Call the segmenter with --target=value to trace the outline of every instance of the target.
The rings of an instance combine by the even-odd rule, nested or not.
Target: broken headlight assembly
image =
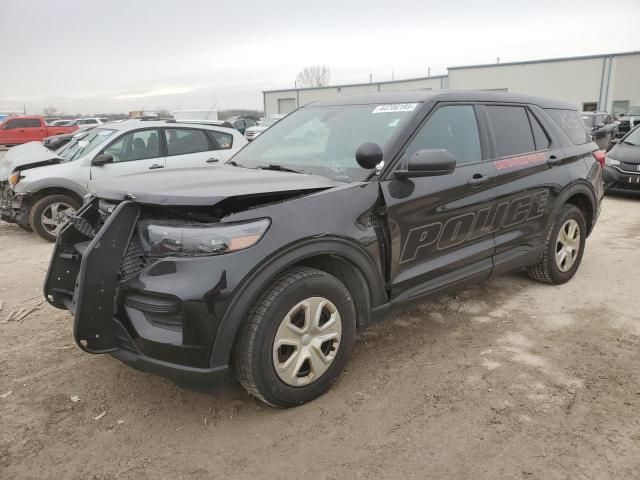
[[[228,253],[248,248],[256,244],[263,236],[270,224],[269,219],[262,219],[249,222],[224,224],[225,223],[209,224],[188,223],[177,221],[148,219],[140,222],[139,229],[142,246],[148,255],[156,257],[175,256],[204,256]]]
[[[21,176],[21,172],[19,171],[15,171],[10,174],[8,178],[8,182],[11,187],[13,187],[19,182],[22,177]]]

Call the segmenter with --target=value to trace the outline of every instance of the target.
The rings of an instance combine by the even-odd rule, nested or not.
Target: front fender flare
[[[359,246],[350,241],[340,238],[324,237],[308,239],[290,246],[269,257],[243,280],[225,314],[215,337],[211,355],[211,366],[221,366],[229,363],[236,334],[250,307],[273,278],[288,267],[309,258],[320,255],[335,255],[348,261],[358,268],[363,274],[369,287],[372,307],[388,302],[385,291],[384,282],[379,271],[368,254]]]

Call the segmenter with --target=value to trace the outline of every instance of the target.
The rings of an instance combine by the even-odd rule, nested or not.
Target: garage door
[[[287,114],[296,109],[296,103],[295,98],[281,98],[283,99],[278,99],[278,113],[281,114]]]

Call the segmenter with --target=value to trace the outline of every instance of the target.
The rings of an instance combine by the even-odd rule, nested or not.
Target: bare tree
[[[298,75],[296,81],[297,87],[303,87],[310,88],[326,86],[330,83],[330,68],[326,65],[306,66]]]
[[[58,111],[57,107],[49,106],[44,108],[43,109],[43,115],[46,117],[51,117],[55,115]]]

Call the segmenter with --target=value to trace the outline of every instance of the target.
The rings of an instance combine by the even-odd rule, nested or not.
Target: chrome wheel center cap
[[[302,336],[301,341],[302,346],[308,346],[311,341],[311,335],[307,334],[306,334]]]

